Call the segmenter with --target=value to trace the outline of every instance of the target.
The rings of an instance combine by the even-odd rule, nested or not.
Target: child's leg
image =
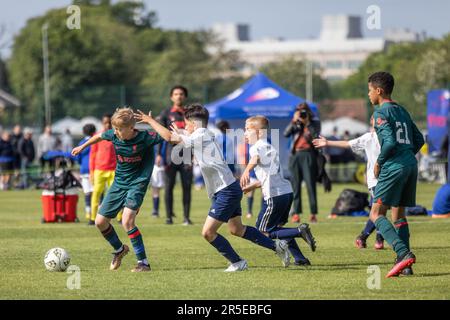
[[[299,228],[290,228],[278,227],[278,228],[268,234],[268,236],[272,239],[290,239],[298,237],[302,236],[301,235]]]
[[[112,225],[110,223],[110,219],[99,214],[99,215],[96,216],[95,224],[96,226],[100,231],[104,237],[110,244],[114,249],[116,252],[120,252],[123,248],[123,245],[118,236]]]
[[[85,194],[85,214],[88,219],[91,217],[91,205],[92,193],[90,192]]]
[[[104,193],[106,181],[104,174],[104,171],[99,170],[95,170],[94,173],[94,179],[93,190],[91,198],[91,220],[95,222],[100,202],[100,198],[103,193]]]
[[[406,218],[405,211],[404,207],[392,207],[392,219],[394,222],[394,226],[397,233],[401,240],[406,244],[408,251],[410,250],[410,243],[409,239],[410,239],[409,227],[408,222]]]
[[[209,216],[208,216],[203,226],[202,235],[210,244],[216,248],[219,253],[232,263],[235,263],[242,260],[239,256],[234,250],[228,240],[221,235],[217,233],[218,229],[224,223]]]
[[[254,227],[250,226],[244,226],[241,220],[241,216],[236,216],[228,221],[229,230],[231,234],[245,239],[250,241],[256,244],[271,250],[276,251],[276,244],[273,240],[266,236]]]
[[[361,238],[363,238],[365,240],[372,234],[374,230],[376,230],[375,224],[369,219],[368,220],[365,226],[365,227],[361,233]]]
[[[390,221],[386,217],[387,207],[376,203],[374,203],[371,210],[370,216],[371,220],[375,223],[377,229],[397,254],[397,257],[401,257],[409,252],[408,248],[405,243],[398,235],[394,227]]]
[[[125,207],[123,211],[122,219],[122,223],[123,227],[127,233],[132,245],[138,261],[138,263],[142,263],[146,265],[149,265],[146,254],[142,236],[138,228],[136,227],[135,222],[137,210],[133,210]]]
[[[108,189],[109,191],[109,189],[113,183],[114,182],[115,172],[114,170],[110,170],[112,171],[107,171],[107,175],[106,182]],[[116,220],[120,223],[122,220],[123,211],[121,210],[117,215]]]
[[[160,188],[154,187],[152,187],[152,192],[153,206],[153,210],[152,215],[157,216],[159,216],[159,210],[160,192]]]
[[[307,260],[307,259],[303,254],[298,245],[295,239],[290,239],[292,240],[288,240],[289,247],[288,245],[289,251],[290,252],[294,258],[294,260],[296,263],[301,262]]]
[[[254,195],[254,191],[252,191],[247,194],[247,216],[250,217],[253,213],[253,209]]]

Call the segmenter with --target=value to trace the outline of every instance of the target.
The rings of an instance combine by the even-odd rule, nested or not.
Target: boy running
[[[245,141],[251,145],[249,151],[250,157],[248,165],[242,175],[240,180],[244,193],[250,192],[259,187],[261,187],[264,200],[261,210],[257,219],[256,226],[262,233],[268,236],[272,239],[284,239],[288,241],[289,245],[289,250],[295,259],[294,265],[311,265],[310,261],[303,255],[295,240],[296,237],[301,237],[306,241],[313,251],[315,251],[315,241],[307,224],[303,223],[297,228],[283,228],[282,226],[287,222],[293,199],[293,192],[291,184],[288,180],[284,179],[281,169],[278,151],[267,141],[267,132],[269,128],[269,120],[263,116],[255,116],[247,119],[245,125]],[[258,179],[256,183],[251,183],[250,173],[253,169]]]
[[[117,160],[117,165],[114,180],[103,201],[95,220],[95,224],[105,238],[115,250],[109,270],[116,270],[120,267],[122,259],[129,251],[128,246],[122,243],[110,222],[123,208],[122,224],[130,239],[138,261],[137,265],[131,272],[145,272],[151,270],[147,258],[141,233],[135,224],[136,216],[142,203],[151,177],[154,164],[154,146],[162,142],[161,136],[152,131],[139,131],[135,129],[135,123],[134,114],[131,108],[121,108],[116,110],[111,120],[113,128],[91,138],[84,144],[71,150],[74,156],[80,153],[86,148],[103,140],[111,141],[114,146]],[[163,138],[170,139],[170,134]]]
[[[381,233],[383,237],[395,251],[397,256],[395,264],[386,277],[398,276],[405,269],[411,266],[416,260],[415,255],[410,251],[409,242],[409,229],[404,210],[404,206],[415,206],[417,175],[417,162],[415,155],[425,143],[422,135],[406,110],[390,98],[394,87],[394,79],[392,75],[386,72],[378,72],[371,75],[368,80],[368,95],[371,102],[374,106],[380,106],[375,109],[374,116],[375,129],[380,143],[380,153],[374,167],[374,174],[378,181],[375,191],[373,204],[371,209],[370,218]],[[393,207],[392,214],[394,225],[385,217],[389,206]]]
[[[227,223],[231,234],[243,238],[277,253],[285,267],[289,266],[290,258],[288,250],[288,243],[284,240],[272,240],[253,227],[243,225],[241,219],[241,209],[242,189],[224,159],[223,155],[213,132],[206,128],[209,118],[208,110],[199,104],[193,104],[186,109],[184,114],[186,126],[186,135],[173,125],[171,132],[164,128],[154,127],[155,121],[151,116],[142,113],[136,114],[136,119],[147,123],[160,133],[166,139],[167,135],[172,135],[172,142],[181,144],[186,148],[191,148],[198,163],[205,181],[205,185],[208,195],[212,200],[212,204],[202,230],[203,237],[223,255],[231,264],[224,272],[242,271],[248,269],[247,261],[239,256],[232,247],[228,240],[217,232],[223,223]],[[190,157],[186,160],[190,161]]]

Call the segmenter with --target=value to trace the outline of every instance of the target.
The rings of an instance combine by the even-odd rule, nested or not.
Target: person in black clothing
[[[318,137],[320,133],[320,122],[313,119],[313,114],[307,103],[302,103],[297,107],[292,120],[285,130],[284,135],[286,137],[293,136],[293,142],[291,150],[291,155],[289,161],[289,167],[291,174],[291,180],[294,196],[292,222],[300,222],[300,215],[302,212],[301,185],[304,179],[307,189],[309,198],[311,215],[310,222],[317,222],[316,214],[318,213],[317,204],[316,181],[318,173],[317,158],[317,153],[312,143],[313,139]]]
[[[19,149],[18,150],[20,140],[23,138],[22,129],[20,125],[15,125],[13,129],[13,131],[11,135],[11,143],[13,147],[14,151],[14,159],[13,164],[14,176],[14,180],[17,180],[19,177],[21,166],[21,158],[20,154]]]
[[[175,185],[177,172],[180,172],[183,196],[183,203],[184,225],[192,225],[190,218],[191,191],[193,176],[193,170],[192,163],[187,164],[183,163],[179,164],[174,164],[171,158],[172,148],[174,147],[169,143],[165,142],[159,145],[158,152],[155,162],[156,165],[165,165],[165,204],[167,217],[166,224],[173,224],[173,217],[175,217],[173,210],[173,192]],[[170,96],[173,106],[162,111],[156,119],[165,127],[170,130],[171,125],[175,125],[179,129],[185,129],[184,114],[184,103],[188,95],[188,91],[184,86],[177,85],[171,89]]]
[[[32,130],[28,128],[25,128],[23,138],[19,142],[18,149],[21,159],[21,182],[20,187],[25,189],[29,187],[29,183],[28,170],[31,164],[35,158],[35,147],[32,138]]]
[[[11,174],[13,170],[14,156],[15,156],[14,149],[11,143],[10,138],[10,132],[4,131],[1,136],[0,141],[0,190],[5,190],[9,189],[10,180]]]

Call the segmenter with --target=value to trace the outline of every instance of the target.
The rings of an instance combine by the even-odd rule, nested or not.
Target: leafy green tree
[[[48,23],[49,61],[51,96],[54,119],[67,115],[74,116],[81,116],[90,113],[96,115],[104,111],[106,107],[95,103],[91,105],[82,105],[73,100],[67,98],[80,86],[92,86],[118,84],[136,83],[140,77],[140,69],[138,64],[140,53],[133,40],[133,30],[129,27],[117,23],[111,15],[100,7],[82,7],[82,30],[69,30],[66,26],[67,13],[63,10],[51,10],[44,16],[29,20],[27,24],[15,39],[9,64],[11,86],[20,99],[26,102],[25,120],[35,121],[40,114],[42,118],[43,100],[43,85],[41,29],[44,24]]]
[[[450,83],[450,33],[442,39],[430,39],[426,41],[418,43],[402,43],[390,45],[385,52],[372,53],[360,67],[357,72],[345,80],[334,85],[332,89],[334,97],[345,98],[367,98],[367,80],[369,75],[374,72],[381,71],[387,71],[394,75],[396,82],[393,95],[393,98],[408,109],[416,120],[420,121],[424,124],[426,117],[426,95],[429,90],[448,87]]]

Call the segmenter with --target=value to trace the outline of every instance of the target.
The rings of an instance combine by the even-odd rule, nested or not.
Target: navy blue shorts
[[[281,195],[279,196],[270,198],[265,200],[257,219],[256,226],[260,232],[271,232],[278,227],[284,225],[288,220],[289,214],[293,199],[293,194],[291,193]]]
[[[212,199],[212,205],[208,214],[211,217],[215,219],[226,223],[231,219],[237,216],[242,216],[241,201],[243,193],[238,181],[236,180],[235,182],[223,189],[219,191],[215,194]]]

